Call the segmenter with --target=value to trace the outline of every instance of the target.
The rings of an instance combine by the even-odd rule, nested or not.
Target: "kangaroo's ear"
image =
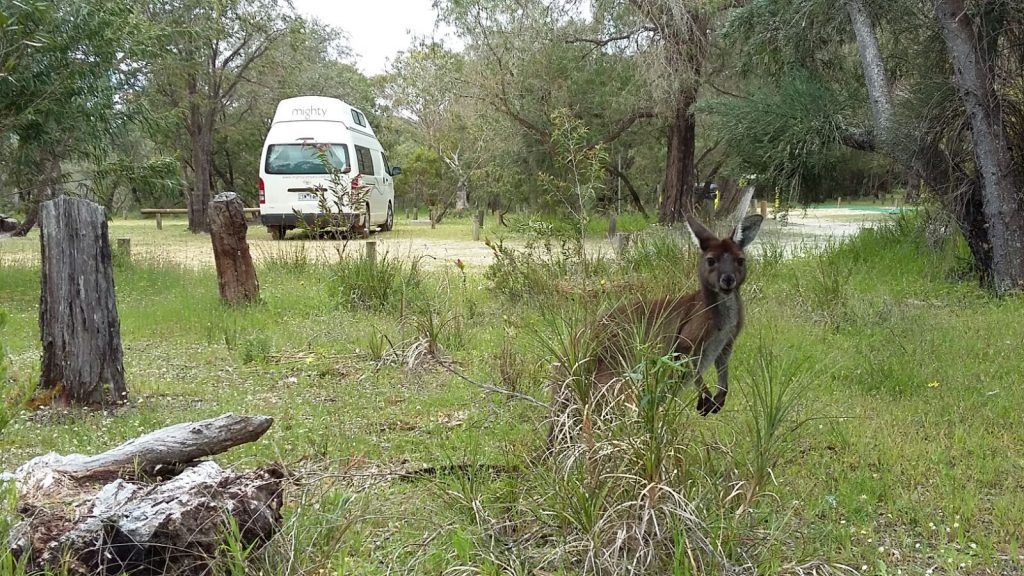
[[[687,213],[685,216],[688,227],[691,233],[691,236],[697,246],[703,251],[707,249],[711,244],[717,240],[717,237],[706,227],[693,216]]]
[[[742,221],[738,229],[734,230],[732,236],[738,243],[741,248],[744,248],[753,242],[763,222],[763,218],[759,213],[745,217]]]

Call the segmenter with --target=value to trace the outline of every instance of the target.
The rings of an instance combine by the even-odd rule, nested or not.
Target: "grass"
[[[21,411],[0,434],[0,471],[47,451],[93,453],[160,426],[232,412],[273,415],[276,423],[261,441],[222,454],[218,462],[246,467],[279,461],[306,482],[291,491],[283,537],[266,551],[250,551],[228,538],[225,565],[282,574],[355,573],[625,573],[650,551],[660,574],[720,573],[720,560],[760,574],[797,573],[812,562],[847,565],[864,574],[1004,574],[1024,572],[1024,474],[1021,388],[1024,300],[993,298],[969,283],[954,282],[964,247],[925,248],[916,219],[904,216],[885,228],[789,261],[769,243],[744,286],[747,320],[731,364],[733,388],[724,412],[706,419],[693,415],[691,394],[661,395],[665,366],[652,357],[637,374],[636,387],[662,404],[614,407],[610,417],[592,426],[595,450],[586,458],[543,460],[547,412],[510,394],[490,394],[444,367],[450,365],[469,379],[546,401],[550,362],[556,354],[586,355],[586,343],[573,340],[573,311],[589,315],[623,297],[693,285],[685,247],[653,234],[618,263],[609,256],[585,270],[526,261],[524,275],[567,274],[556,290],[510,296],[493,289],[480,268],[457,269],[448,260],[417,268],[404,258],[375,273],[351,259],[332,264],[285,253],[259,265],[262,303],[232,310],[219,303],[213,269],[184,263],[171,252],[197,249],[202,242],[168,222],[160,235],[151,222],[117,224],[112,235],[131,229],[134,244],[163,246],[115,270],[131,405],[114,413]],[[38,270],[16,254],[33,254],[39,239],[0,242],[0,307],[9,315],[3,332],[14,386],[32,382],[39,369]],[[440,227],[437,238],[462,233],[464,224],[455,220]],[[675,494],[647,507],[651,485]],[[422,477],[398,480],[394,472],[432,466]],[[409,227],[418,238],[430,237],[429,227]]]

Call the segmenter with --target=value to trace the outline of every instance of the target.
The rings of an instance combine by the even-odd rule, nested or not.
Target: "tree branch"
[[[634,125],[638,121],[642,119],[647,119],[656,117],[655,112],[648,110],[644,110],[632,114],[621,120],[616,128],[604,138],[598,142],[588,146],[587,149],[592,149],[598,146],[607,145],[620,137]]]
[[[649,216],[635,188],[627,176],[616,167],[610,164],[605,166],[605,170],[612,176],[621,180],[626,186],[630,194],[632,202],[637,209],[645,218]]]

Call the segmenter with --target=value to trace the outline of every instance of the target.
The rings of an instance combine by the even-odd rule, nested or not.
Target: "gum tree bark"
[[[995,89],[993,68],[982,48],[974,22],[963,0],[934,0],[934,8],[954,71],[953,80],[966,109],[971,129],[978,184],[982,192],[983,211],[988,228],[992,252],[992,281],[997,294],[1024,290],[1024,211],[1020,196],[1023,179],[1019,168],[1014,165],[1011,151],[1012,147],[1004,124],[998,95]]]
[[[39,321],[43,350],[40,390],[60,404],[91,405],[110,405],[126,401],[128,393],[124,377],[122,349],[106,218],[102,207],[87,200],[64,196],[41,204],[40,212],[42,264]]]

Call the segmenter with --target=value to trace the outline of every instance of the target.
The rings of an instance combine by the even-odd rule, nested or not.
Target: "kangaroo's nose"
[[[736,280],[734,275],[728,274],[730,275],[723,275],[720,279],[720,286],[725,289],[730,289],[735,288]]]

